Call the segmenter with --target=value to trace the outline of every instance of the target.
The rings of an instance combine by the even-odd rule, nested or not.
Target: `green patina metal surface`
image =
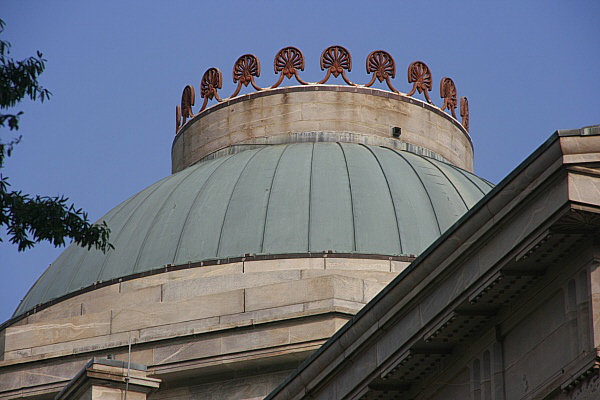
[[[112,230],[111,241],[116,248],[106,254],[73,246],[68,247],[37,281],[16,311],[15,316],[27,311],[37,305],[100,282],[162,267],[166,264],[181,264],[211,259],[242,256],[246,254],[274,254],[333,251],[351,253],[395,255],[419,254],[490,190],[492,185],[472,174],[445,163],[411,153],[387,148],[345,143],[296,143],[249,150],[197,164],[158,182],[127,200],[103,217]]]

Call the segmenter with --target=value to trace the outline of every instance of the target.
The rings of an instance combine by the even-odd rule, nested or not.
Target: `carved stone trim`
[[[570,209],[568,213],[560,219],[551,227],[551,231],[558,233],[581,234],[593,234],[596,236],[600,235],[600,214],[574,209]]]
[[[592,354],[593,358],[587,361],[583,367],[571,375],[570,379],[561,385],[561,390],[565,393],[569,393],[569,400],[590,400],[600,398],[600,355],[596,350],[596,354]]]
[[[426,351],[415,349],[411,349],[405,352],[393,362],[393,366],[382,373],[380,378],[384,381],[392,380],[407,381],[413,381],[420,380],[431,373],[440,362],[451,352],[451,348],[443,348],[439,348]]]

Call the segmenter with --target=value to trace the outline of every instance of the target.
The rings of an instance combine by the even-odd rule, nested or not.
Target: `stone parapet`
[[[473,172],[473,147],[468,133],[458,121],[435,106],[407,96],[372,88],[326,85],[310,86],[288,87],[268,90],[237,97],[218,104],[199,113],[180,130],[174,140],[172,148],[172,171],[177,172],[207,157],[217,155],[233,146],[243,147],[307,141],[333,141],[379,145],[405,150],[413,151],[447,161],[465,170]],[[400,128],[396,138],[393,133],[394,126]]]

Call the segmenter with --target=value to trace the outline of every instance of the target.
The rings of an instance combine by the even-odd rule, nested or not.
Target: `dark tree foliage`
[[[17,245],[19,251],[23,251],[41,241],[48,241],[57,246],[63,246],[68,238],[83,247],[100,249],[104,252],[113,247],[108,241],[110,232],[104,220],[101,224],[90,224],[87,214],[81,210],[67,204],[68,199],[63,196],[59,197],[29,196],[19,191],[9,191],[8,178],[0,174],[0,228],[4,228],[11,242]],[[0,126],[2,133],[6,134],[6,126],[11,131],[19,130],[19,120],[24,112],[8,113],[4,111],[19,104],[25,98],[44,101],[52,94],[38,83],[38,77],[44,70],[46,61],[38,50],[36,57],[30,57],[24,60],[15,60],[9,57],[10,43],[0,40]],[[5,158],[10,156],[13,148],[20,140],[20,136],[7,142],[0,136],[0,170],[4,167]],[[0,19],[0,34],[4,29],[4,22]]]

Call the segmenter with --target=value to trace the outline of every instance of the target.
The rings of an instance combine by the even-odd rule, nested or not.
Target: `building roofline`
[[[504,211],[518,196],[526,188],[533,189],[524,196],[530,196],[532,191],[549,178],[564,164],[563,157],[570,151],[562,146],[561,138],[591,136],[600,136],[600,125],[578,129],[556,131],[540,146],[431,245],[350,320],[341,328],[322,346],[298,367],[298,369],[268,395],[266,399],[276,398],[278,394],[292,395],[286,389],[296,389],[301,384],[306,391],[307,386],[314,387],[314,381],[326,366],[314,361],[320,357],[325,357],[326,364],[334,361],[349,348],[351,344],[363,336],[371,334],[374,323],[386,314],[398,300],[389,298],[390,293],[414,271],[424,264],[439,265],[456,251],[465,252],[459,247],[482,228],[489,232],[492,226],[485,227],[491,220],[504,217]],[[334,353],[327,356],[328,351]],[[292,383],[299,379],[298,384]]]

